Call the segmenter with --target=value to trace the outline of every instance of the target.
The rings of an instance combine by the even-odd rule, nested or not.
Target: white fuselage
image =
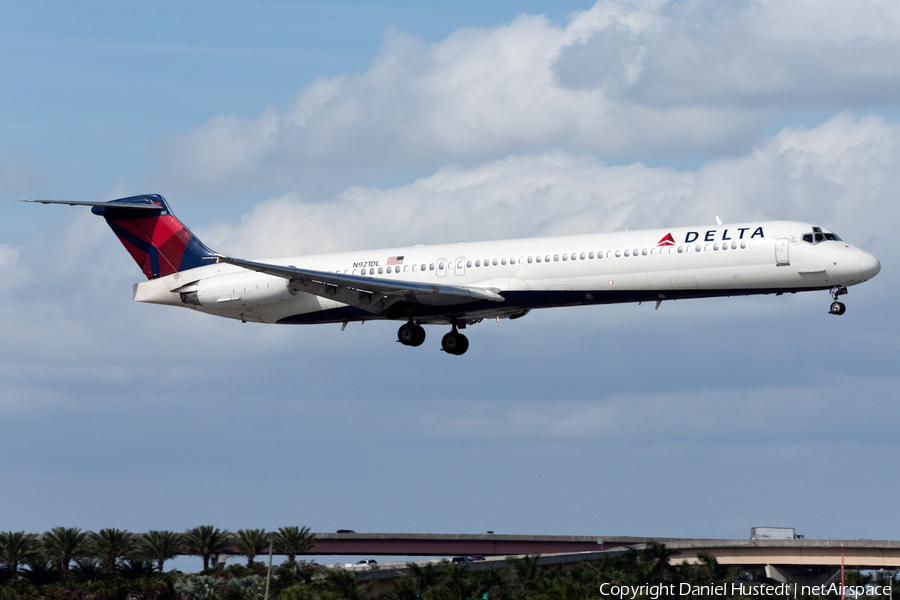
[[[287,279],[216,262],[135,285],[134,300],[190,307],[210,314],[249,321],[273,323],[308,323],[379,319],[412,319],[421,323],[475,322],[483,318],[520,316],[532,308],[825,289],[859,284],[875,275],[881,267],[874,256],[844,242],[832,240],[810,243],[802,238],[814,230],[812,224],[786,221],[764,222],[468,243],[405,247],[272,259],[264,262],[324,272],[360,275],[385,280],[485,288],[503,294],[505,302],[478,301],[453,307],[424,309],[414,314],[373,314],[321,296],[291,290]],[[185,294],[194,294],[195,303],[185,302]]]

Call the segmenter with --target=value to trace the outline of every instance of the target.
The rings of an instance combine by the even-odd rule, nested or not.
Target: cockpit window
[[[813,227],[813,233],[807,233],[802,235],[802,241],[813,244],[817,244],[824,241],[842,241],[835,233],[825,232],[819,227]]]

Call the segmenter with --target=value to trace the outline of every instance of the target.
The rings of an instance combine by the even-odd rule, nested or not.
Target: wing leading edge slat
[[[494,290],[485,288],[398,281],[318,271],[289,266],[266,264],[223,256],[210,257],[218,262],[230,264],[250,270],[287,279],[291,288],[296,291],[303,291],[334,300],[378,314],[397,302],[402,302],[432,306],[449,306],[485,300],[501,303],[506,299]]]

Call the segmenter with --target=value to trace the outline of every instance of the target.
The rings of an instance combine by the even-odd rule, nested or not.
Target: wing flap
[[[506,298],[493,290],[476,287],[428,284],[325,272],[288,266],[262,263],[222,256],[213,257],[217,261],[289,280],[291,289],[311,293],[318,296],[331,299],[375,313],[380,313],[399,301],[432,306],[449,306],[485,300],[502,303]]]

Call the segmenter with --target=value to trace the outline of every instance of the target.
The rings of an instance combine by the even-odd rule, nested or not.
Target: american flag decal
[[[403,264],[403,262],[404,256],[391,256],[393,257],[388,257],[387,261],[387,265],[399,265]]]

